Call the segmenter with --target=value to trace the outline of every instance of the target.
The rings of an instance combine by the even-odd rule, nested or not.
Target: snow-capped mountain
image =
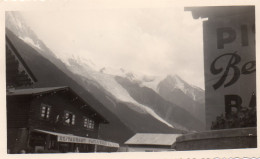
[[[151,76],[143,75],[140,73],[133,73],[124,69],[107,68],[103,67],[100,69],[92,70],[93,62],[90,60],[83,60],[79,57],[76,58],[72,57],[65,62],[70,70],[76,74],[81,75],[88,79],[88,80],[95,81],[103,88],[113,96],[117,100],[122,102],[133,103],[130,108],[143,113],[148,113],[157,119],[169,126],[187,130],[186,126],[181,125],[178,121],[171,120],[170,121],[165,113],[167,111],[171,111],[165,108],[165,112],[159,109],[162,107],[162,99],[158,99],[158,101],[153,102],[139,102],[145,100],[152,100],[156,94],[162,96],[166,100],[170,102],[175,105],[176,103],[181,108],[187,111],[192,115],[202,121],[204,115],[198,116],[196,115],[203,113],[204,103],[203,105],[204,97],[204,91],[198,87],[190,85],[179,77],[178,75],[168,76],[164,79],[158,76]],[[167,89],[170,89],[170,97],[172,91],[175,91],[174,98],[180,101],[173,101],[167,98],[169,94],[164,94],[163,86],[166,82],[167,85]],[[144,89],[150,88],[150,91],[146,91],[147,96],[142,93],[143,99],[139,100],[136,95]],[[129,88],[129,82],[132,83],[131,88]],[[154,103],[159,103],[155,107]],[[134,89],[132,88],[137,87]]]
[[[139,103],[131,97],[127,91],[115,80],[115,76],[110,74],[103,73],[102,71],[96,71],[92,69],[91,68],[88,64],[83,61],[79,59],[78,60],[74,59],[68,59],[68,67],[73,73],[84,76],[85,77],[90,80],[98,82],[106,91],[112,94],[114,98],[115,98],[121,102],[131,103],[132,104],[130,108],[138,111],[142,113],[148,113],[157,119],[170,127],[175,127],[171,124],[170,124],[157,114],[152,109],[145,105]]]
[[[18,37],[28,44],[36,49],[42,50],[41,45],[40,47],[40,42],[37,37],[32,30],[28,27],[27,26],[23,20],[23,19],[20,14],[18,14],[15,12],[9,11],[11,12],[6,12],[6,27],[15,32]],[[15,24],[17,25],[14,25]]]
[[[189,84],[182,79],[177,75],[169,75],[159,83],[157,88],[159,93],[164,99],[181,106],[192,114],[197,117],[203,122],[205,121],[205,99],[204,90],[195,86]]]
[[[134,132],[169,132],[178,130],[202,130],[203,124],[196,117],[193,112],[188,111],[186,104],[182,104],[182,100],[173,101],[171,96],[174,91],[174,98],[175,96],[181,99],[191,99],[190,102],[199,101],[200,97],[197,92],[198,88],[190,85],[180,78],[173,80],[166,80],[164,76],[149,75],[145,75],[139,72],[129,71],[122,68],[113,68],[101,66],[97,66],[94,62],[88,59],[77,56],[67,57],[59,57],[48,48],[25,23],[17,12],[7,12],[6,17],[6,27],[10,29],[19,39],[31,47],[36,51],[30,51],[35,54],[39,53],[57,67],[60,71],[64,72],[67,76],[76,82],[81,88],[76,88],[81,92],[88,91],[119,119],[123,124]],[[45,76],[52,77],[56,84],[63,83],[67,84],[63,80],[55,77],[55,73],[49,74],[50,70],[44,70],[44,67],[37,67],[40,71],[36,70],[36,74],[46,80],[47,80]],[[32,60],[32,54],[24,57],[33,64],[30,65],[36,68],[38,57]],[[48,86],[45,80],[35,84],[38,86]],[[16,40],[22,47],[19,49],[27,48],[28,47],[18,40]],[[106,131],[115,131],[109,129],[109,127],[106,127]],[[74,88],[74,84],[70,84],[70,87]],[[87,99],[89,97],[83,97]]]
[[[27,26],[26,22],[25,21],[20,13],[16,11],[7,11],[5,15],[5,20],[6,28],[7,28],[16,34],[16,36],[17,36],[26,43],[35,49],[41,54],[45,57],[50,59],[50,61],[53,57],[57,57],[52,52],[44,43],[42,40],[40,40],[31,28]]]
[[[116,76],[123,77],[131,81],[131,82],[139,84],[142,87],[146,87],[150,88],[156,92],[158,92],[158,91],[157,87],[161,80],[163,80],[164,76],[153,75],[149,75],[136,71],[135,72],[127,70],[123,68],[119,68],[105,67],[101,67],[101,68],[99,71],[102,73]]]
[[[204,90],[196,86],[190,84],[185,81],[179,76],[175,74],[171,75],[162,76],[154,75],[147,75],[140,72],[134,71],[136,72],[126,70],[122,68],[118,69],[109,67],[102,67],[98,72],[102,72],[100,73],[111,75],[123,77],[133,82],[138,84],[142,87],[146,87],[150,88],[156,92],[159,93],[161,88],[162,82],[167,82],[168,84],[168,88],[172,90],[173,92],[176,88],[177,89],[181,91],[186,95],[193,99],[195,101],[202,103],[204,102]]]
[[[199,101],[203,100],[203,98],[204,90],[196,86],[191,85],[189,84],[180,77],[177,75],[168,75],[165,79],[160,82],[157,87],[158,92],[162,91],[162,85],[166,83],[168,88],[171,92],[177,89],[181,91],[185,94],[191,98],[195,101]]]
[[[143,74],[139,72],[128,71],[128,70],[121,68],[118,69],[110,67],[97,67],[91,60],[83,59],[82,61],[80,57],[75,58],[73,57],[69,59],[71,60],[76,60],[76,63],[83,66],[90,71],[90,69],[95,70],[104,75],[111,75],[116,76],[123,77],[129,80],[134,83],[139,84],[140,87],[146,87],[150,88],[156,92],[160,94],[159,92],[162,92],[162,85],[166,83],[167,83],[167,87],[172,93],[175,89],[180,91],[189,97],[195,102],[204,103],[204,90],[196,86],[189,84],[176,74],[172,75],[161,76],[153,75],[149,75]]]

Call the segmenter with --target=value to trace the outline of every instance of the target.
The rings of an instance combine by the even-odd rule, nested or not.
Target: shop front
[[[59,133],[55,132],[48,131],[36,129],[32,130],[34,131],[31,131],[29,136],[28,143],[29,148],[28,153],[58,153],[79,152],[85,153],[92,152],[96,152],[98,151],[98,147],[106,148],[106,150],[115,151],[119,148],[119,144],[102,140],[98,139],[84,137]]]

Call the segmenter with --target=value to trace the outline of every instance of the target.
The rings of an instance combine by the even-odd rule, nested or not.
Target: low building
[[[138,133],[124,143],[127,145],[126,151],[131,152],[148,152],[167,151],[174,151],[175,142],[177,137],[181,136],[183,134],[161,134],[143,133]]]
[[[101,150],[112,151],[116,151],[119,146],[117,143],[110,142],[98,139],[99,123],[108,123],[108,121],[99,114],[89,105],[83,100],[72,90],[68,87],[52,87],[48,88],[15,89],[7,91],[7,122],[8,148],[10,153],[18,153],[23,150],[29,153],[40,152],[95,152]]]

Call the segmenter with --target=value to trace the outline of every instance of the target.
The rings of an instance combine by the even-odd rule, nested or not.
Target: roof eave
[[[186,7],[185,6],[184,11],[191,11],[194,19],[203,18],[208,18],[221,17],[233,15],[242,14],[250,14],[254,13],[255,10],[254,5],[246,5],[242,6],[242,5],[237,6],[233,5],[235,6],[204,6],[190,7]]]

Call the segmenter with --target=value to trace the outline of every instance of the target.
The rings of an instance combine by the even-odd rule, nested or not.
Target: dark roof
[[[12,43],[10,39],[8,38],[8,34],[6,34],[6,41],[10,46],[14,53],[18,59],[22,64],[24,68],[25,68],[27,72],[34,82],[37,82],[37,80],[33,73],[32,72],[23,59],[20,54]]]
[[[125,142],[125,144],[130,145],[159,145],[170,146],[174,144],[176,140],[176,138],[182,135],[183,134],[161,134],[143,133],[137,133],[131,138]]]
[[[48,93],[50,92],[62,90],[69,89],[69,87],[65,86],[61,87],[52,87],[40,88],[36,88],[20,89],[10,89],[7,91],[7,95],[10,96],[25,95],[35,95],[39,94]]]
[[[184,10],[187,11],[191,11],[194,19],[203,18],[209,18],[222,17],[234,15],[248,14],[252,14],[253,17],[255,12],[255,7],[253,6],[199,6],[197,7],[185,7]]]
[[[83,102],[87,105],[90,105],[78,95],[70,88],[67,86],[62,86],[60,87],[52,87],[38,88],[34,88],[18,89],[8,89],[6,93],[7,96],[23,96],[38,95],[48,93],[60,91],[64,90],[68,90],[70,91],[76,96]],[[89,107],[90,109],[95,112],[98,117],[102,119],[104,123],[110,123],[107,120],[90,106]]]

